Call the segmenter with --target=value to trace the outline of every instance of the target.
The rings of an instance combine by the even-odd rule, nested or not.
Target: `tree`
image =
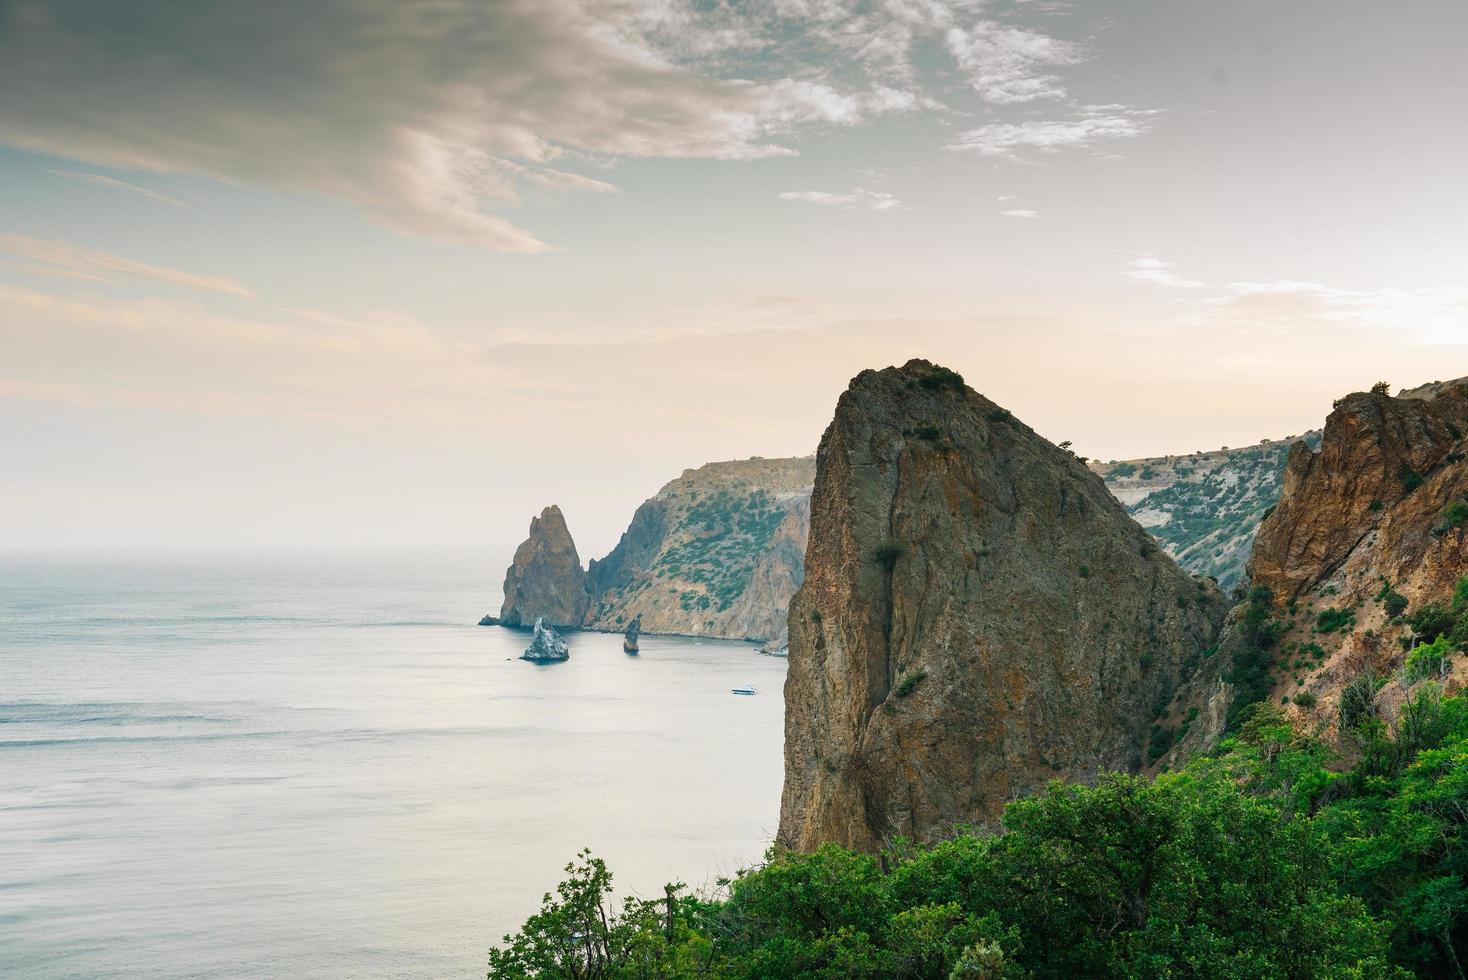
[[[1370,391],[1373,395],[1386,396],[1390,394],[1390,386],[1388,382],[1384,381],[1378,381],[1371,386]]]

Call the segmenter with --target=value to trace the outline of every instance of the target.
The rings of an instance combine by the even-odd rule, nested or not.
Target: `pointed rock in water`
[[[965,824],[993,824],[1007,801],[1041,790],[1052,778],[1087,782],[1106,770],[1141,770],[1154,717],[1193,674],[1219,633],[1227,602],[1216,588],[1181,571],[1082,463],[970,389],[953,371],[916,359],[903,367],[861,373],[842,396],[819,449],[804,581],[790,608],[784,783],[778,841],[808,851],[827,841],[872,851],[896,836],[934,840]]]
[[[487,614],[479,621],[478,625],[483,626],[495,626],[500,624],[499,618],[492,615]]]
[[[506,573],[503,604],[499,619],[501,625],[519,627],[543,617],[553,627],[580,628],[586,618],[590,602],[578,553],[560,509],[552,504],[531,521],[528,538],[518,548]]]
[[[639,652],[639,638],[641,627],[641,618],[639,614],[629,623],[624,635],[623,650],[629,654],[635,654]]]
[[[534,624],[534,633],[532,642],[522,655],[521,659],[537,662],[555,662],[570,659],[567,645],[554,629],[546,625],[543,618],[537,618]]]

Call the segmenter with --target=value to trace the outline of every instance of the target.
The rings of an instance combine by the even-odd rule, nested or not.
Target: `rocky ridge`
[[[1036,790],[1053,778],[1088,780],[1102,770],[1143,768],[1153,717],[1196,672],[1217,636],[1227,603],[1215,585],[1180,570],[1082,463],[967,387],[955,373],[917,359],[900,368],[862,372],[842,396],[818,453],[804,581],[790,607],[784,788],[779,841],[802,850],[828,840],[869,850],[896,835],[925,839],[946,834],[958,825],[993,821],[1006,801]]]

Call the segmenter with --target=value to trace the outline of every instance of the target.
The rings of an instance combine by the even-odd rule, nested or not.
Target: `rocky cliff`
[[[515,627],[529,625],[542,617],[547,624],[557,627],[578,627],[585,621],[590,605],[583,571],[577,551],[560,509],[552,504],[531,521],[528,537],[518,548],[506,573],[503,604],[499,618],[500,625]]]
[[[1328,419],[1318,453],[1298,444],[1292,450],[1279,504],[1260,527],[1252,568],[1254,585],[1269,589],[1282,637],[1272,663],[1272,697],[1289,700],[1296,718],[1329,729],[1337,724],[1341,696],[1362,674],[1383,682],[1380,707],[1389,712],[1422,677],[1406,669],[1412,647],[1425,640],[1417,613],[1434,604],[1451,613],[1456,583],[1468,573],[1468,381],[1438,383],[1392,397],[1382,393],[1356,393],[1339,400]],[[1448,657],[1437,679],[1454,686],[1468,679],[1468,667],[1459,653]]]
[[[993,821],[1005,802],[1038,789],[1052,778],[1086,780],[1106,769],[1139,770],[1144,764],[1153,719],[1193,673],[1216,638],[1227,602],[1213,584],[1180,571],[1078,458],[1048,442],[942,367],[914,360],[901,368],[862,372],[841,397],[818,452],[804,581],[790,608],[784,787],[779,840],[802,850],[827,840],[868,849],[895,835],[930,839],[960,824]]]
[[[593,602],[586,622],[591,628],[619,631],[635,616],[641,617],[643,631],[767,641],[781,630],[790,598],[801,581],[809,515],[809,497],[815,466],[813,457],[715,462],[683,473],[638,508],[616,547],[603,560],[591,562],[586,581]]]

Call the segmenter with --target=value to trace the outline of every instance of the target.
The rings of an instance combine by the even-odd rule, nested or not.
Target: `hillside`
[[[1281,440],[1265,440],[1256,445],[1189,454],[1090,464],[1131,516],[1147,529],[1183,568],[1193,573],[1213,577],[1227,591],[1242,582],[1258,524],[1279,497],[1285,464],[1294,436]],[[1318,430],[1302,436],[1309,445],[1319,445]]]
[[[592,629],[620,630],[635,616],[641,616],[643,631],[768,641],[783,629],[789,599],[801,582],[815,464],[814,457],[755,459],[716,462],[686,471],[639,507],[617,546],[603,560],[591,562],[586,578],[593,605],[587,624]]]

